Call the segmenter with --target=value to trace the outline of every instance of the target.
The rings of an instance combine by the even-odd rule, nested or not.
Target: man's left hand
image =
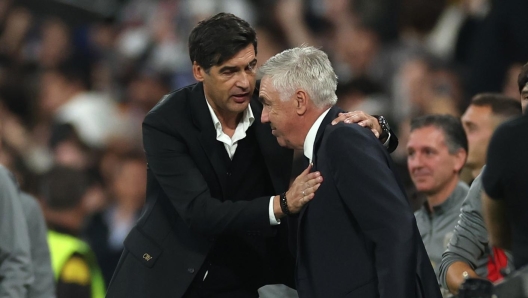
[[[362,111],[352,111],[354,112],[339,113],[338,117],[332,121],[332,126],[340,122],[351,123],[356,123],[361,126],[365,127],[370,128],[374,134],[378,139],[382,131],[382,129],[378,121],[378,119]]]

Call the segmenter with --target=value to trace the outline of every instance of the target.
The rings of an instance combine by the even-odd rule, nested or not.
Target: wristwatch
[[[390,127],[384,116],[378,115],[374,116],[373,114],[373,116],[377,118],[379,124],[382,130],[382,132],[380,136],[379,137],[380,140],[386,140],[389,136]]]

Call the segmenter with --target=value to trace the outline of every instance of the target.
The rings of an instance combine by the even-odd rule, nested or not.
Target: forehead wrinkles
[[[244,67],[251,63],[256,58],[255,55],[253,48],[251,47],[252,48],[247,48],[242,50],[233,57],[225,62],[223,65],[229,65],[244,66]]]

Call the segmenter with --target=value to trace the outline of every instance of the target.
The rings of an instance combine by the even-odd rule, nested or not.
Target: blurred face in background
[[[115,173],[113,187],[114,197],[117,203],[134,210],[138,210],[144,205],[146,190],[146,162],[134,159],[125,159],[119,167],[120,169]]]
[[[528,105],[528,84],[526,85],[525,85],[521,92],[521,98],[522,110],[523,114],[526,114],[527,109]]]
[[[68,58],[70,51],[71,44],[70,37],[70,33],[67,25],[62,21],[58,19],[47,20],[42,29],[42,33],[41,46],[39,54],[39,63],[45,67],[52,67],[56,66],[63,61]]]
[[[407,146],[408,160],[408,168],[412,179],[418,191],[430,195],[438,193],[455,180],[458,180],[458,172],[463,167],[466,155],[464,150],[463,154],[458,153],[452,154],[449,151],[444,132],[440,129],[433,126],[427,126],[413,130],[410,134]]]
[[[498,123],[498,119],[493,114],[490,106],[482,106],[470,105],[461,118],[462,124],[467,136],[469,149],[467,162],[466,163],[469,168],[473,170],[481,169],[484,165],[486,160],[486,153],[490,139]]]
[[[69,86],[67,81],[60,75],[54,71],[47,71],[42,74],[40,85],[40,92],[39,96],[40,111],[44,116],[48,117],[54,114],[58,109],[61,106],[68,101],[72,93],[72,86]]]

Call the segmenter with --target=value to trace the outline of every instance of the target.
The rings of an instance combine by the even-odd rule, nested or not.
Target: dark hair
[[[497,116],[508,118],[521,115],[522,111],[521,103],[517,100],[507,96],[497,93],[482,93],[474,96],[471,101],[470,105],[481,106],[490,106],[493,114]]]
[[[462,148],[467,152],[468,150],[468,144],[467,137],[460,120],[454,116],[446,114],[442,115],[435,114],[433,115],[428,115],[415,118],[411,122],[411,132],[417,129],[425,127],[433,126],[443,131],[445,136],[447,146],[450,154],[454,154],[458,150]]]
[[[89,186],[89,181],[86,173],[80,170],[63,166],[55,166],[42,177],[40,188],[41,195],[49,208],[53,210],[68,210],[77,207],[80,203]]]
[[[212,66],[219,65],[236,55],[239,51],[251,44],[253,44],[256,56],[257,50],[257,40],[255,30],[245,21],[232,14],[224,13],[219,13],[212,17],[199,22],[197,26],[192,31],[189,37],[189,52],[191,63],[195,62],[202,67],[208,72]]]
[[[521,93],[523,88],[525,87],[528,82],[528,63],[524,64],[518,77],[518,83],[519,93]]]

